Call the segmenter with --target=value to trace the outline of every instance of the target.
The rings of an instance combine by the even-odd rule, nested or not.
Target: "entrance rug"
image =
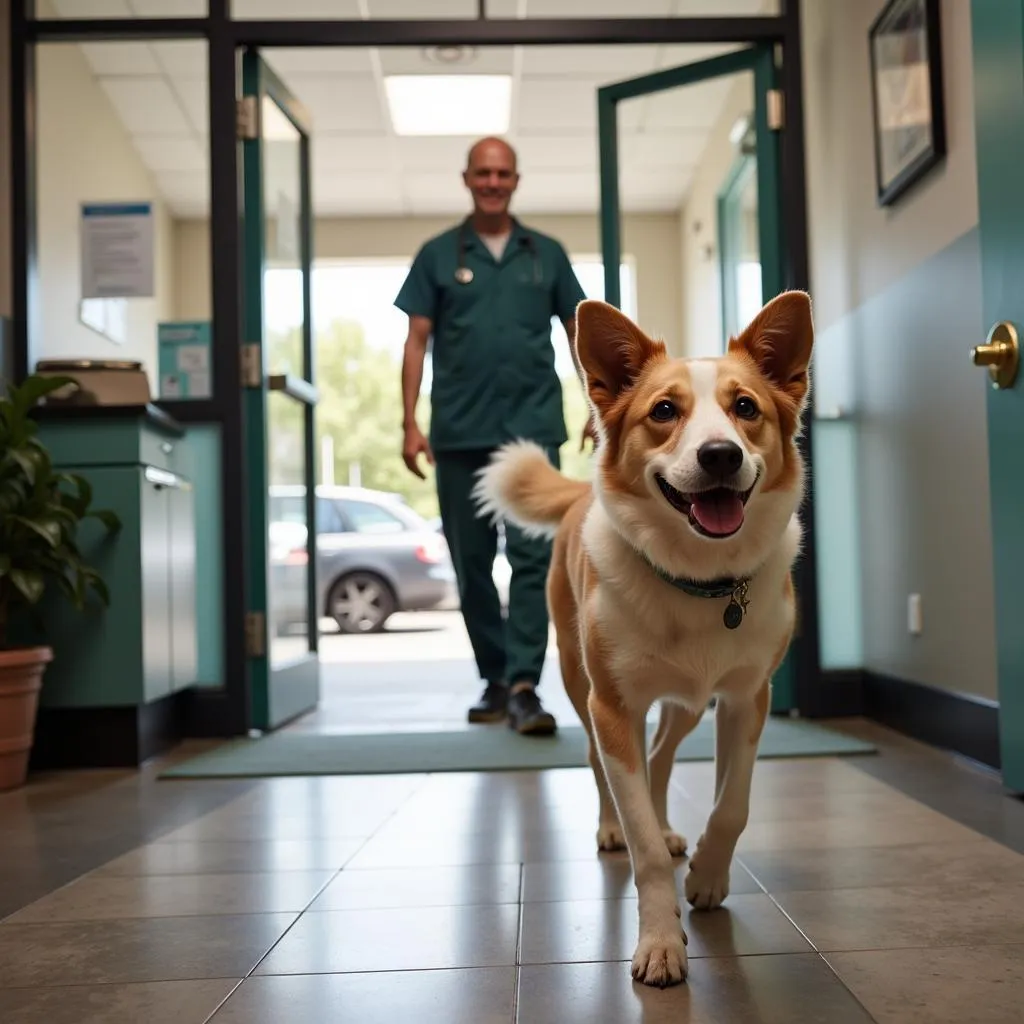
[[[489,771],[550,769],[587,766],[587,739],[582,726],[562,727],[553,738],[522,737],[503,725],[446,732],[338,735],[279,732],[261,738],[234,741],[165,770],[160,778],[216,778]],[[876,753],[876,748],[871,744],[804,720],[772,717],[767,722],[759,748],[761,758],[824,756]],[[708,714],[679,747],[676,761],[706,761],[714,758],[714,719]]]

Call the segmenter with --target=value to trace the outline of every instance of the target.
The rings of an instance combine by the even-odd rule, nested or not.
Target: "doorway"
[[[224,664],[219,686],[207,687],[193,710],[195,731],[241,732],[279,726],[316,701],[315,668],[319,658],[317,630],[311,628],[296,671],[312,673],[300,686],[282,682],[288,677],[273,667],[272,607],[274,598],[272,552],[279,548],[270,531],[269,469],[269,436],[266,426],[271,407],[286,406],[301,425],[288,442],[301,456],[302,476],[291,483],[303,490],[306,537],[316,522],[314,497],[324,453],[309,429],[318,388],[310,339],[300,361],[279,372],[268,364],[255,390],[246,386],[246,363],[227,338],[254,344],[251,315],[256,276],[245,258],[251,239],[238,236],[236,211],[245,199],[247,231],[255,232],[248,175],[240,178],[250,140],[239,140],[236,77],[239,58],[254,61],[289,47],[309,60],[318,52],[343,64],[358,54],[398,48],[408,55],[428,53],[441,60],[452,51],[470,49],[489,60],[503,48],[516,51],[518,60],[568,45],[596,60],[602,47],[621,55],[623,81],[650,69],[628,65],[641,49],[663,51],[700,44],[720,51],[754,47],[769,60],[787,100],[785,129],[778,134],[778,208],[782,257],[775,286],[761,284],[766,297],[781,287],[806,286],[799,75],[799,17],[797,4],[735,3],[725,17],[710,17],[721,5],[608,3],[587,19],[564,16],[572,5],[523,4],[434,4],[435,21],[404,20],[397,5],[370,4],[370,16],[357,20],[256,20],[274,14],[253,3],[210,0],[209,6],[163,0],[161,16],[150,20],[89,19],[78,4],[74,21],[60,16],[20,23],[28,55],[33,44],[59,39],[91,42],[192,37],[205,40],[209,97],[210,239],[214,335],[214,393],[210,400],[177,404],[173,410],[189,424],[216,424],[220,439],[220,481],[225,523],[213,549],[220,550],[223,603]],[[817,680],[813,524],[809,524],[807,550],[797,588],[805,605],[790,706],[812,715],[823,706]],[[296,572],[307,598],[306,619],[316,621],[316,562],[306,542],[306,568]],[[34,300],[29,287],[30,223],[20,225],[26,247],[18,299],[27,315]],[[621,260],[609,258],[611,220],[606,214],[599,243],[580,255],[615,268]],[[603,284],[604,296],[622,302],[617,274]],[[637,276],[638,316],[645,321],[643,269]],[[20,348],[23,369],[31,364],[28,332]],[[277,678],[295,703],[274,696]],[[311,328],[306,304],[301,325],[306,339]],[[587,85],[588,102],[597,110],[597,91]],[[665,59],[656,68],[660,71],[686,62]],[[25,167],[31,168],[31,148],[26,130]],[[290,546],[286,553],[297,569],[301,559]],[[300,267],[309,283],[312,260]],[[27,192],[28,172],[15,182]],[[22,65],[28,83],[32,70],[28,61]],[[727,302],[716,286],[716,306]],[[564,177],[573,192],[571,167]],[[237,295],[244,294],[248,305],[239,307]],[[267,247],[269,231],[259,241]]]

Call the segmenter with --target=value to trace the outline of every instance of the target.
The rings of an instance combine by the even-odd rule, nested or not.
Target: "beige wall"
[[[156,200],[158,190],[76,44],[49,44],[38,48],[37,64],[39,137],[38,160],[38,237],[41,337],[37,340],[35,357],[83,357],[142,360],[147,367],[152,390],[156,394],[156,323],[170,313],[173,302],[173,225],[163,204]],[[128,337],[123,345],[115,343],[79,323],[80,279],[80,203],[103,200],[155,200],[156,298],[128,300]]]
[[[648,333],[663,337],[674,350],[681,347],[680,256],[679,217],[670,214],[628,215],[623,219],[623,252],[636,260],[637,304],[639,318]],[[317,258],[411,257],[426,239],[451,226],[452,218],[349,218],[318,220],[315,226],[315,248]],[[210,257],[207,222],[178,222],[175,231],[175,260],[177,284],[176,316],[183,319],[208,317],[210,305]],[[601,252],[597,216],[574,215],[523,217],[527,225],[558,238],[570,253],[578,255],[597,255]]]
[[[822,329],[871,298],[978,223],[971,48],[971,6],[969,0],[944,0],[941,4],[948,155],[946,161],[903,202],[884,210],[875,201],[874,154],[867,32],[881,5],[880,0],[803,0],[808,196],[812,236],[811,265],[817,327]]]
[[[876,205],[867,33],[881,0],[803,0],[805,89],[811,282],[817,332],[814,384],[818,415],[840,412],[843,419],[818,421],[815,431],[815,497],[824,660],[836,667],[859,663],[876,673],[989,698],[997,696],[984,375],[970,366],[966,351],[983,333],[974,129],[970,5],[966,0],[941,0],[948,158],[889,210]],[[908,632],[908,595],[921,594],[924,631],[919,637]]]
[[[723,318],[721,300],[720,254],[717,233],[717,198],[724,182],[737,157],[737,151],[728,136],[737,118],[753,110],[753,76],[749,72],[736,76],[718,121],[710,136],[682,209],[681,245],[682,251],[683,291],[680,311],[687,354],[693,356],[718,355],[723,349]]]

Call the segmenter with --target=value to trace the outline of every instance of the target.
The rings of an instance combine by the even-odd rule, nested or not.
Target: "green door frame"
[[[1024,0],[972,0],[972,29],[980,243],[984,323],[978,325],[977,345],[997,322],[1010,320],[1024,336],[1024,190],[1021,185],[1024,162]],[[988,390],[987,411],[999,709],[1000,757],[1004,786],[1012,792],[1024,793],[1024,603],[1020,582],[1024,576],[1024,473],[1020,470],[1024,448],[1024,373],[1019,373],[1012,388]]]
[[[315,423],[316,392],[311,299],[312,239],[309,127],[300,104],[253,48],[242,53],[242,94],[252,100],[252,123],[256,126],[243,141],[244,255],[243,365],[254,368],[244,383],[243,410],[245,459],[247,467],[247,637],[251,727],[258,730],[272,729],[315,707],[319,699],[319,637],[317,608],[315,487],[316,479]],[[271,664],[269,628],[269,468],[267,415],[269,390],[279,390],[303,408],[305,504],[307,535],[307,651],[297,659],[276,667]],[[263,124],[262,107],[269,99],[297,130],[300,143],[300,231],[299,248],[302,276],[303,333],[303,377],[286,374],[269,376],[264,309],[264,278],[267,255]]]
[[[772,46],[759,44],[694,63],[664,70],[604,86],[597,91],[598,113],[601,209],[600,218],[606,301],[618,307],[621,303],[619,268],[621,257],[621,213],[619,193],[618,123],[617,110],[620,102],[743,72],[752,72],[754,77],[754,117],[757,149],[758,229],[761,260],[762,295],[766,301],[784,290],[783,268],[785,252],[781,217],[780,134],[769,126],[769,95],[776,86],[775,54]],[[789,712],[796,707],[795,648],[801,641],[798,634],[773,679],[772,712],[777,713]]]

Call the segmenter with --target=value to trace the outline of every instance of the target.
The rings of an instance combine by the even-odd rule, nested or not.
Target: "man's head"
[[[508,143],[496,137],[487,137],[476,142],[469,151],[466,168],[463,174],[464,183],[471,193],[475,211],[486,216],[498,216],[506,213],[519,182],[516,153]]]

